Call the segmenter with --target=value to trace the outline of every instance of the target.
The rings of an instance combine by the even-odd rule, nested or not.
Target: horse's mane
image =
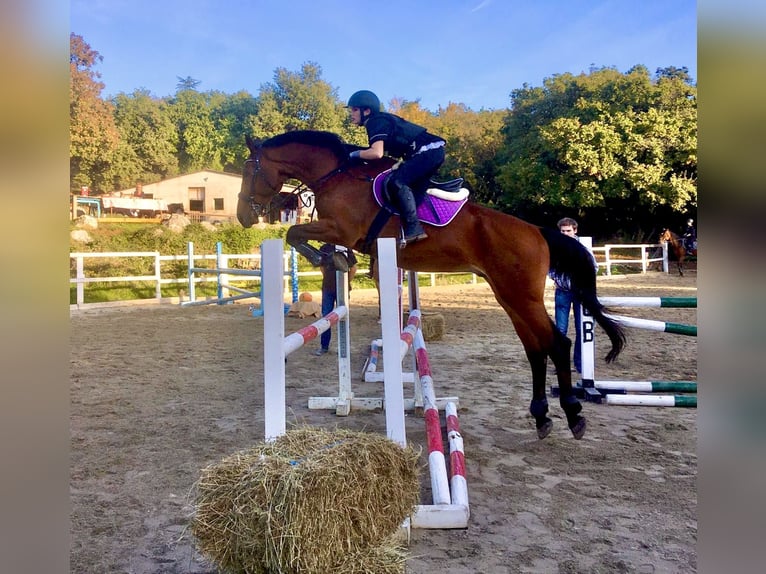
[[[308,130],[296,130],[283,133],[265,140],[261,145],[265,148],[279,147],[285,145],[295,143],[326,148],[333,152],[339,160],[344,160],[348,159],[349,145],[344,143],[338,135],[332,132]]]

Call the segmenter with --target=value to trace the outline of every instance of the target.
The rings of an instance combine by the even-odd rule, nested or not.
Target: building
[[[236,211],[242,180],[242,175],[208,170],[196,172],[169,178],[156,183],[141,185],[123,190],[114,194],[123,197],[136,197],[161,200],[167,205],[168,213],[184,213],[197,220],[214,221],[236,221]],[[310,217],[310,209],[306,207],[307,200],[314,198],[311,192],[305,192],[300,195],[302,201],[286,197],[285,206],[289,208],[270,215],[270,222],[294,223],[299,220],[304,221]],[[284,184],[281,194],[291,194],[295,190],[295,186]]]

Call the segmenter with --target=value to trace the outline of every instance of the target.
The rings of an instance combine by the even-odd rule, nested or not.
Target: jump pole
[[[619,307],[642,308],[648,307],[655,308],[697,308],[697,298],[649,297],[599,297],[599,302],[603,305],[609,307]]]
[[[470,513],[466,495],[460,493],[459,497],[466,504],[455,504],[453,496],[450,492],[438,413],[438,401],[435,396],[431,371],[421,327],[421,315],[416,281],[413,287],[413,273],[410,274],[410,311],[406,327],[402,331],[399,321],[398,290],[395,279],[397,267],[396,258],[396,240],[392,238],[382,238],[377,240],[381,304],[381,320],[383,329],[385,405],[388,437],[394,439],[401,431],[401,444],[405,444],[404,429],[404,408],[401,363],[411,346],[415,351],[414,360],[419,376],[416,380],[415,388],[423,387],[420,392],[423,398],[429,456],[429,466],[434,504],[418,505],[410,517],[411,528],[444,529],[467,528]],[[394,352],[398,345],[400,352]]]
[[[393,350],[400,346],[395,343],[401,340],[400,322],[397,316],[398,300],[396,240],[392,238],[382,238],[377,240],[380,295],[381,323],[382,337],[384,348],[389,350],[383,352],[384,384],[384,399],[387,434],[388,438],[404,446],[406,445],[405,423],[404,418],[405,414],[402,375],[402,354]]]
[[[690,408],[697,408],[697,399],[696,395],[647,395],[625,394],[607,394],[605,403],[614,405],[637,406],[685,407]]]
[[[639,392],[646,393],[677,392],[697,394],[697,383],[692,381],[630,381],[605,380],[601,381],[594,381],[595,388],[607,393],[611,392]]]
[[[690,397],[671,395],[632,395],[615,393],[642,392],[696,392],[696,382],[686,381],[595,381],[595,323],[591,314],[582,306],[581,311],[581,346],[582,377],[580,390],[585,400],[600,403],[630,405],[673,406],[696,407],[696,396]],[[618,299],[621,306],[631,306],[630,301],[635,300],[639,307],[653,307],[662,306],[662,298],[636,298],[632,297],[612,298],[598,298],[604,304],[614,304],[614,299]],[[592,247],[591,237],[581,237],[580,240],[590,251]],[[683,306],[696,307],[696,297],[692,306],[691,299],[679,298],[685,300]],[[621,321],[627,327],[636,327],[631,322]],[[696,327],[692,328],[696,337]],[[651,323],[663,323],[658,320]],[[660,299],[658,306],[656,299]]]
[[[692,336],[697,337],[697,326],[668,322],[631,317],[615,315],[605,313],[604,315],[609,318],[614,320],[623,325],[629,327],[655,331]]]
[[[264,240],[262,247],[262,300],[264,312],[264,342],[264,384],[265,440],[270,441],[286,432],[285,364],[287,356],[334,325],[339,324],[338,335],[339,379],[346,378],[346,386],[350,387],[350,354],[348,346],[348,309],[346,305],[347,283],[339,282],[338,303],[334,311],[294,333],[285,336],[284,315],[282,311],[284,290],[283,243],[281,239]]]
[[[402,382],[415,382],[415,369],[411,372],[402,372],[402,361],[408,350],[417,327],[401,328],[401,300],[399,270],[396,266],[396,248],[394,239],[389,247],[384,243],[378,247],[379,280],[382,338],[373,341],[370,363],[374,352],[375,368],[380,364],[380,355],[387,337],[392,337],[389,343],[390,353],[383,352],[383,372],[375,371],[375,382],[384,382],[384,393],[382,397],[356,397],[352,390],[350,376],[346,377],[344,372],[340,379],[339,397],[309,397],[308,408],[312,410],[336,410],[336,416],[348,416],[351,410],[374,410],[383,409],[388,413],[390,408],[398,408],[398,400],[395,400],[392,407],[387,402],[389,398],[386,387],[386,369],[393,368],[398,387],[394,394],[401,393],[405,411],[416,411],[424,406],[419,385],[414,384],[414,398],[403,398]],[[458,397],[443,397],[435,400],[442,410],[448,401],[459,403]],[[399,422],[392,420],[388,428],[396,429],[400,426]],[[401,430],[394,431],[399,439],[403,439],[403,425]],[[380,267],[381,262],[384,257],[388,259],[385,269]],[[409,343],[402,340],[402,336],[411,339]],[[385,274],[385,281],[380,280]],[[341,327],[341,333],[346,331]]]

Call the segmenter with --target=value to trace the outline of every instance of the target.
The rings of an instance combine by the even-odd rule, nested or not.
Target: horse
[[[577,297],[610,339],[611,347],[604,360],[614,362],[626,343],[625,335],[620,325],[605,314],[596,294],[596,275],[590,253],[582,244],[552,228],[538,227],[511,215],[468,201],[446,226],[426,225],[428,238],[398,249],[398,265],[404,269],[427,272],[472,272],[484,278],[511,321],[522,343],[531,369],[533,395],[528,409],[534,419],[538,437],[543,440],[551,431],[553,424],[547,413],[546,377],[548,356],[554,364],[559,388],[559,402],[575,440],[583,437],[587,420],[580,413],[582,408],[572,384],[570,355],[571,341],[557,330],[544,304],[545,281],[548,274],[567,278]],[[368,237],[368,231],[381,210],[371,194],[373,178],[395,164],[389,156],[369,163],[349,159],[349,151],[360,148],[343,142],[335,133],[298,129],[259,142],[245,137],[250,154],[244,165],[241,190],[238,196],[237,217],[243,228],[249,228],[265,213],[287,179],[297,179],[313,191],[318,219],[313,222],[290,226],[286,238],[288,243],[311,260],[316,249],[305,242],[312,240],[342,245],[375,256],[375,244]],[[398,237],[401,233],[399,217],[393,214],[379,232],[381,237]]]
[[[677,261],[677,267],[680,276],[684,276],[683,269],[683,264],[687,256],[696,256],[696,250],[691,252],[687,251],[682,238],[668,228],[664,228],[659,237],[659,242],[663,243],[667,242],[669,249],[669,259]]]

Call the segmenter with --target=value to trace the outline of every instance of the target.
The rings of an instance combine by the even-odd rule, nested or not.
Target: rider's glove
[[[356,150],[351,152],[350,151],[349,158],[352,160],[357,159],[361,159],[361,150]]]

